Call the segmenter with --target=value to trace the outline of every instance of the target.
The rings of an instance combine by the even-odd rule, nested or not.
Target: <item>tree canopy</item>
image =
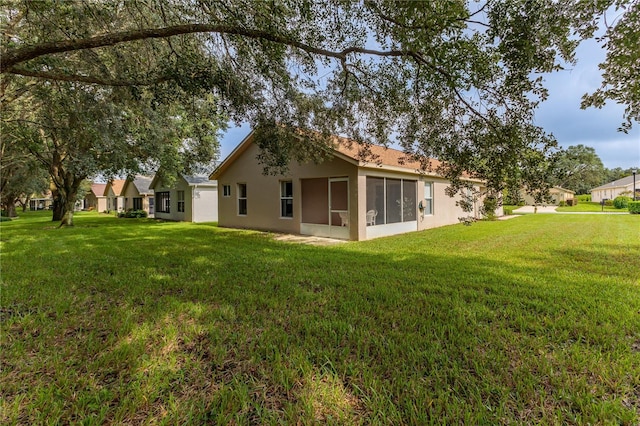
[[[557,147],[555,139],[531,123],[536,105],[546,97],[542,74],[560,69],[563,62],[571,62],[579,37],[593,36],[599,16],[612,5],[623,6],[628,2],[601,1],[589,2],[540,0],[467,2],[463,1],[436,2],[371,0],[291,1],[233,0],[184,2],[107,0],[100,2],[4,2],[2,16],[2,105],[8,105],[46,82],[90,93],[107,90],[149,105],[179,106],[210,96],[215,101],[215,114],[237,122],[246,121],[255,127],[313,130],[327,139],[332,134],[343,134],[361,143],[387,144],[395,140],[410,154],[439,158],[447,166],[440,171],[452,180],[454,189],[462,184],[459,178],[464,170],[486,180],[492,190],[500,190],[509,182],[525,180],[532,189],[546,185],[550,155]],[[266,168],[283,166],[281,151],[294,160],[316,159],[320,144],[300,142],[294,149],[283,147],[291,138],[261,142]],[[627,36],[617,37],[614,30],[606,35],[612,45],[630,48]],[[638,7],[634,0],[619,23],[632,22]],[[150,139],[154,132],[128,132],[129,138]],[[624,76],[610,72],[607,86]],[[627,118],[637,118],[632,101]],[[599,91],[597,96],[612,97],[616,92]],[[273,137],[273,130],[261,133]]]

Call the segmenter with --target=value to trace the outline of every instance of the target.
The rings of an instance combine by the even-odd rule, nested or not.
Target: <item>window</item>
[[[184,190],[181,190],[177,191],[177,211],[180,212],[184,212],[185,210],[185,192]]]
[[[244,183],[237,184],[238,202],[238,215],[247,215],[247,185]]]
[[[293,186],[292,181],[281,181],[280,184],[281,215],[281,217],[292,218],[293,216]]]
[[[389,224],[394,223],[415,221],[416,217],[417,181],[413,180],[367,177],[367,183],[366,187],[367,195],[367,211],[369,215],[367,219],[367,225]]]
[[[157,206],[157,212],[164,213],[170,213],[170,196],[168,191],[166,192],[156,192],[155,195]]]
[[[142,198],[140,197],[134,197],[133,200],[133,210],[142,210]]]
[[[423,214],[428,215],[433,215],[433,182],[426,182],[424,189],[424,195]]]
[[[223,196],[226,197],[230,197],[231,195],[231,185],[223,185]]]

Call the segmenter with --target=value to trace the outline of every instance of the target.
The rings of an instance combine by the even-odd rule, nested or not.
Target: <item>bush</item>
[[[563,200],[561,200],[558,205],[560,206],[558,207],[565,207],[567,204],[568,203]]]
[[[604,203],[605,206],[612,207],[613,205],[613,200],[609,199],[606,199]]]
[[[0,217],[0,222],[7,222],[12,220],[12,219],[3,215],[1,216]]]
[[[640,201],[630,201],[628,204],[628,209],[631,214],[640,214]]]
[[[629,197],[625,196],[617,196],[613,201],[613,206],[617,209],[625,209],[627,208],[630,201],[632,201],[633,200]]]
[[[121,218],[146,218],[147,216],[147,212],[143,210],[129,210],[127,211],[118,213],[118,217]]]
[[[503,211],[504,215],[512,215],[513,213],[514,208],[512,207],[503,207]]]
[[[482,209],[482,214],[489,220],[496,220],[496,214],[495,212],[498,206],[498,198],[489,195],[484,198],[483,203]]]
[[[589,194],[581,194],[583,195],[578,195],[574,198],[576,199],[580,202],[591,202],[591,195]]]

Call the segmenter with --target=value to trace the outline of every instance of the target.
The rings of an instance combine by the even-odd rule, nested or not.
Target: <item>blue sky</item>
[[[601,78],[598,64],[604,59],[605,54],[595,41],[589,40],[580,45],[577,51],[578,63],[574,66],[567,66],[566,70],[547,75],[545,84],[549,91],[549,97],[539,108],[536,114],[535,123],[554,135],[562,148],[580,144],[593,147],[605,166],[611,169],[617,167],[627,168],[640,166],[640,124],[636,123],[628,134],[616,131],[623,120],[624,106],[610,102],[601,109],[591,108],[584,110],[580,109],[581,98],[583,94],[592,92],[600,86]],[[221,161],[237,146],[250,131],[249,125],[229,128],[221,140]]]

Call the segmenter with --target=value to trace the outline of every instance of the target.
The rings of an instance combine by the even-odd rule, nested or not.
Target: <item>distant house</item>
[[[104,195],[107,200],[107,211],[124,211],[124,198],[122,195],[122,190],[126,181],[127,180],[110,180],[106,185]]]
[[[107,185],[99,183],[92,183],[90,191],[85,195],[83,203],[83,209],[88,210],[95,210],[99,212],[104,212],[107,208],[107,199],[104,193]]]
[[[406,158],[403,152],[378,146],[371,146],[371,152],[379,158],[371,162],[361,160],[356,144],[343,143],[347,140],[338,138],[331,159],[320,164],[290,164],[288,175],[265,176],[257,159],[260,150],[253,142],[253,131],[238,146],[209,177],[218,181],[219,226],[262,230],[354,240],[363,240],[458,223],[460,218],[469,215],[455,204],[461,198],[451,198],[445,194],[445,188],[451,183],[434,172],[421,172],[419,163]],[[484,189],[483,182],[467,178],[477,190]],[[479,215],[480,200],[471,215]]]
[[[566,202],[569,200],[574,200],[575,192],[571,190],[557,186],[554,187],[550,188],[550,193],[551,199],[550,204],[554,205],[558,205],[562,202]],[[530,195],[525,193],[524,197],[525,204],[530,205],[535,205],[536,203],[534,197]]]
[[[155,192],[155,218],[178,221],[197,222],[214,222],[218,220],[218,189],[217,182],[203,176],[187,176],[181,175],[170,185],[165,182],[156,174],[149,187]]]
[[[124,199],[124,210],[145,210],[149,216],[153,216],[155,210],[154,201],[154,192],[151,188],[151,184],[153,180],[151,177],[143,176],[138,175],[138,176],[128,178],[125,182],[122,189],[121,194]]]
[[[622,195],[626,195],[633,198],[634,184],[634,176],[631,175],[606,184],[602,185],[591,190],[591,200],[594,202],[599,202],[605,199],[614,199],[618,196]],[[640,197],[640,181],[636,181],[636,197]]]
[[[31,211],[42,210],[47,210],[52,208],[53,202],[52,194],[50,190],[46,190],[45,192],[37,194],[33,194],[29,199],[29,208]]]

